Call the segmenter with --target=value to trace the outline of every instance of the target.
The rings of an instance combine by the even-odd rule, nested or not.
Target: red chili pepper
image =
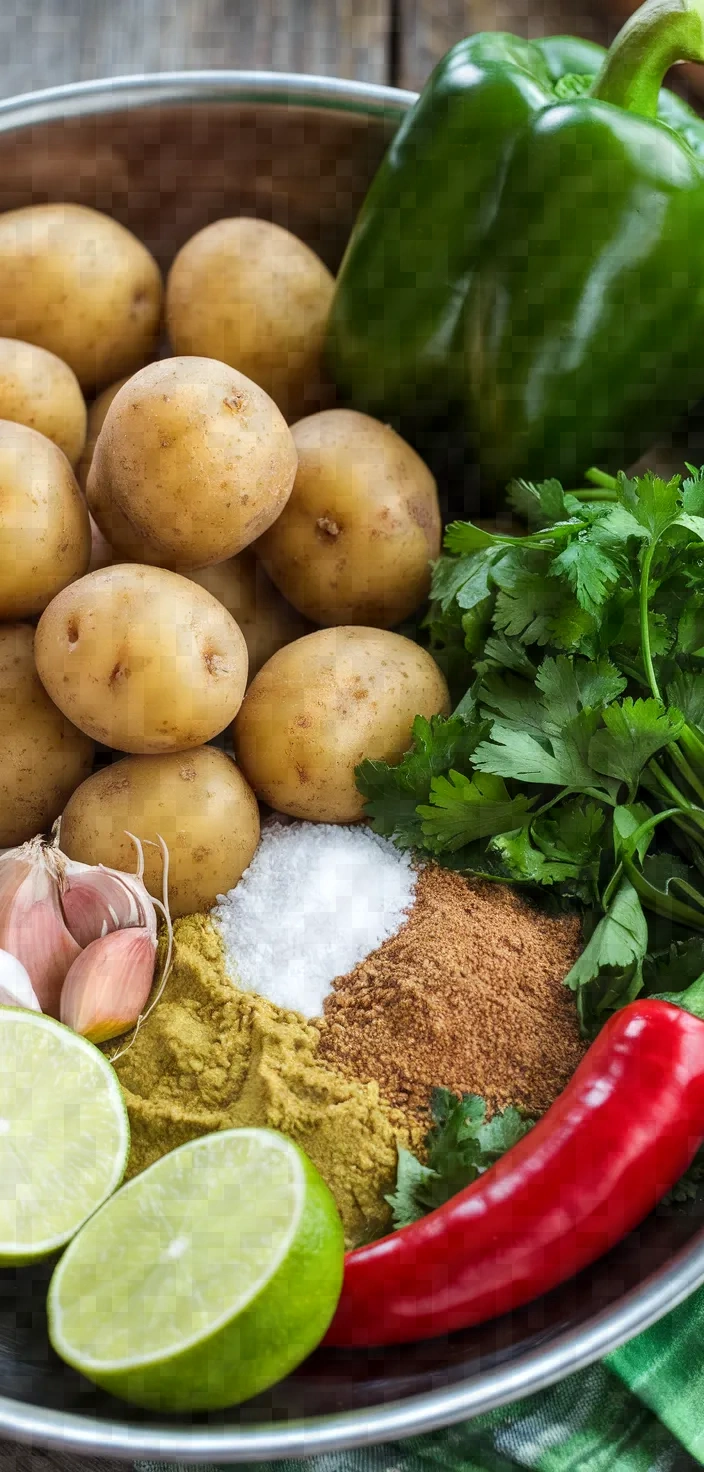
[[[324,1343],[339,1346],[371,1346],[428,1338],[465,1328],[519,1307],[556,1286],[609,1250],[649,1213],[686,1170],[704,1137],[704,1022],[667,1001],[647,1000],[630,1004],[611,1018],[589,1050],[564,1092],[528,1134],[474,1183],[423,1219],[347,1256],[341,1299]]]

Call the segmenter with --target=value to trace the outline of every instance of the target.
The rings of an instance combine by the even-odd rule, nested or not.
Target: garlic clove
[[[30,1010],[41,1011],[38,1001],[26,969],[15,956],[0,948],[0,1006],[7,1006]]]
[[[61,995],[60,1021],[96,1044],[121,1035],[136,1023],[146,1004],[153,984],[156,955],[156,944],[146,926],[113,931],[90,943],[75,960],[66,977]]]
[[[156,913],[152,899],[139,876],[105,868],[101,865],[92,866],[69,859],[62,854],[57,854],[61,883],[61,903],[66,923],[72,935],[81,947],[86,947],[95,940],[115,930],[138,927],[147,929],[155,942],[157,931]]]
[[[81,949],[64,923],[59,900],[59,887],[51,851],[37,838],[17,849],[12,850],[0,859],[0,947],[15,957],[25,967],[41,1010],[58,1018],[61,989],[68,971]]]

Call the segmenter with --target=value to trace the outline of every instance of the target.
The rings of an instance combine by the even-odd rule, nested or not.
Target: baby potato
[[[253,680],[233,728],[237,760],[256,795],[275,809],[298,818],[321,822],[349,823],[363,815],[363,799],[355,784],[355,767],[366,757],[396,762],[409,747],[415,715],[449,714],[450,704],[446,681],[431,656],[412,641],[395,633],[363,627],[342,627],[316,631],[278,651]]]
[[[210,594],[188,580],[166,570],[119,563],[90,573],[62,592],[40,618],[34,651],[39,675],[49,695],[69,719],[88,735],[119,750],[141,754],[178,751],[199,746],[223,730],[239,709],[247,680],[247,653],[244,638],[236,622]]]
[[[248,648],[250,680],[277,650],[308,633],[307,623],[283,598],[270,581],[251,549],[246,549],[234,558],[202,570],[189,573],[189,577],[211,593],[230,613],[242,630]]]
[[[291,433],[275,404],[261,388],[227,365],[202,357],[164,359],[141,370],[120,390],[110,406],[96,444],[86,489],[90,510],[117,554],[178,569],[201,568],[235,555],[268,528],[283,508],[293,485],[297,456]]]
[[[18,623],[0,626],[0,831],[0,848],[19,845],[40,833],[48,831],[72,793],[91,771],[94,749],[92,741],[72,725],[50,700],[37,675],[33,651],[34,631],[30,625]]]
[[[162,284],[158,266],[146,247],[116,220],[87,207],[67,202],[28,206],[0,214],[0,334],[43,347],[70,365],[84,391],[100,387],[141,366],[156,344],[161,310]]]
[[[225,218],[202,229],[183,246],[174,261],[167,280],[166,313],[168,330],[174,353],[201,355],[218,359],[239,370],[267,391],[290,423],[329,400],[331,391],[322,366],[323,343],[334,287],[334,279],[317,255],[292,233],[263,219]]]
[[[105,389],[90,405],[87,412],[87,424],[84,448],[76,472],[79,484],[85,493],[88,474],[92,460],[96,442],[109,408],[117,393],[128,381],[128,377],[122,377]]]
[[[415,451],[388,426],[362,413],[336,408],[303,419],[291,429],[299,460],[293,491],[279,518],[257,542],[256,550],[272,580],[289,602],[314,623],[325,625],[368,625],[379,628],[393,627],[412,614],[427,597],[430,585],[430,562],[440,555],[442,525],[435,479]]]
[[[92,572],[109,565],[115,561],[113,550],[107,542],[99,528],[92,517],[90,517],[91,543],[91,553],[88,571]]]
[[[173,918],[211,908],[218,896],[234,886],[251,861],[259,841],[259,813],[256,798],[232,759],[219,749],[207,746],[183,753],[158,756],[130,756],[96,772],[75,791],[64,811],[61,828],[61,848],[70,858],[93,865],[102,864],[127,872],[135,868],[135,848],[127,833],[133,833],[144,842],[162,837],[169,851],[169,906]],[[162,867],[159,849],[145,846],[145,884],[154,897],[161,897]]]
[[[64,452],[73,467],[79,459],[85,443],[87,419],[86,407],[79,383],[72,369],[52,353],[34,345],[11,338],[0,338],[0,419],[24,424],[44,435]]]
[[[88,511],[64,452],[42,434],[21,424],[0,420],[0,621],[29,618],[41,612],[61,589],[88,570],[91,546]]]

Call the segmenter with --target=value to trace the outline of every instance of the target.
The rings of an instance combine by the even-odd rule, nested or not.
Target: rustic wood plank
[[[373,82],[386,81],[391,0],[242,0],[120,0],[117,4],[99,0],[32,0],[4,0],[0,9],[0,96],[100,76],[164,70],[210,68],[256,68],[340,75]]]
[[[399,0],[400,8],[399,85],[416,89],[421,87],[435,63],[451,45],[466,35],[483,30],[504,30],[528,37],[562,33],[580,35],[605,44],[617,29],[590,0]]]

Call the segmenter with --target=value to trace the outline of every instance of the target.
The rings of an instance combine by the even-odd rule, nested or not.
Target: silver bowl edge
[[[671,1261],[625,1295],[614,1305],[513,1362],[491,1367],[468,1383],[361,1410],[289,1422],[282,1428],[148,1427],[47,1409],[0,1396],[0,1436],[84,1455],[131,1459],[142,1458],[185,1463],[263,1461],[306,1456],[389,1441],[440,1429],[530,1395],[599,1360],[651,1326],[704,1283],[704,1228]],[[401,118],[418,94],[379,85],[313,75],[247,71],[182,71],[116,77],[61,86],[0,100],[0,132],[125,107],[181,102],[228,101],[278,103]]]

